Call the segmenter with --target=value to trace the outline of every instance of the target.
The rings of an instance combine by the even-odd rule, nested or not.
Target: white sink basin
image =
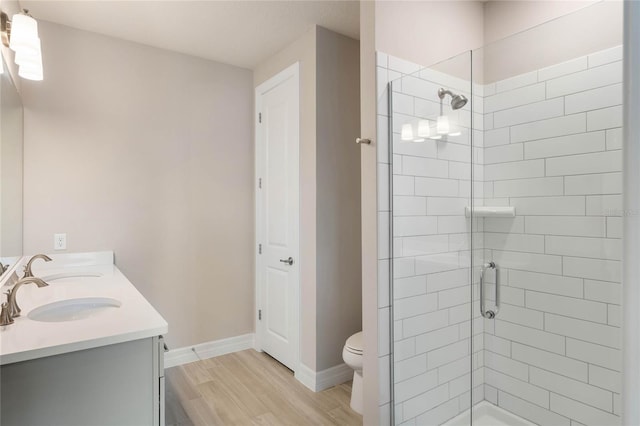
[[[121,302],[115,299],[109,298],[101,298],[83,298],[64,300],[47,304],[34,309],[26,316],[32,320],[46,322],[56,322],[75,321],[84,319],[98,315],[103,312],[115,308],[121,307]]]
[[[40,277],[47,283],[58,280],[74,278],[97,278],[102,277],[102,274],[97,273],[83,272],[76,272],[74,273],[61,273],[49,275],[48,276]]]

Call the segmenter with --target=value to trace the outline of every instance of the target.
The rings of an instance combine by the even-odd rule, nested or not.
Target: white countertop
[[[37,259],[33,264],[34,275],[48,282],[48,287],[39,288],[33,284],[22,285],[17,294],[17,301],[22,311],[20,317],[14,319],[14,323],[0,328],[0,365],[23,361],[161,335],[168,331],[168,324],[113,263],[113,252],[102,252],[73,255],[52,256],[54,260],[46,263]],[[28,316],[33,309],[49,303],[71,299],[97,297],[111,298],[122,302],[120,307],[102,310],[94,316],[80,320],[59,322],[45,322],[31,320]],[[28,256],[16,265],[15,269],[22,275],[22,266],[28,260]],[[72,275],[100,275],[89,277],[69,277]],[[0,285],[4,284],[7,276],[3,275]],[[6,291],[8,287],[2,287],[2,292]],[[55,278],[62,276],[67,278]]]

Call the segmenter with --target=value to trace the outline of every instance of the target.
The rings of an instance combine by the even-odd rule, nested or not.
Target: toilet
[[[354,372],[350,405],[353,410],[360,414],[363,412],[363,389],[362,380],[363,358],[363,343],[362,332],[358,332],[348,338],[343,349],[343,360]]]

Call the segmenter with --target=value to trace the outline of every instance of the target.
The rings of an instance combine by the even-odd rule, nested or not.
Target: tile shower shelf
[[[514,217],[516,216],[515,207],[509,206],[506,207],[502,206],[480,206],[473,208],[473,215],[476,217],[502,217],[500,218]],[[471,212],[471,208],[467,206],[465,209],[465,216],[470,218]]]

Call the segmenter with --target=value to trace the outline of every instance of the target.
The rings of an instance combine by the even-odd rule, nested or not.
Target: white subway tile
[[[485,368],[485,383],[496,388],[542,407],[547,408],[549,407],[549,392],[541,388],[532,385],[526,382],[519,380],[498,372],[489,368]]]
[[[623,49],[622,45],[615,47],[600,51],[599,51],[588,56],[588,64],[590,68],[596,67],[602,65],[618,61],[622,61],[623,57]]]
[[[611,150],[622,149],[623,137],[622,128],[615,128],[606,130],[606,146],[607,150]]]
[[[490,249],[536,253],[545,253],[545,236],[537,235],[503,233],[496,233],[484,232],[484,247]]]
[[[399,299],[394,300],[394,319],[396,320],[408,318],[434,311],[438,309],[437,298],[435,295],[430,295],[424,294],[416,296]]]
[[[489,368],[496,371],[521,380],[528,381],[528,366],[525,364],[507,357],[502,356],[491,352],[486,352],[484,359],[484,365]]]
[[[378,260],[378,277],[377,282],[378,286],[378,307],[380,308],[390,306],[390,297],[389,293],[390,285],[390,259]]]
[[[402,141],[397,134],[394,134],[393,150],[394,154],[406,155],[407,156],[431,158],[437,158],[437,149],[436,142],[432,140],[425,140],[424,142]]]
[[[427,275],[427,291],[429,293],[468,285],[470,281],[470,274],[468,268],[461,268],[459,269]]]
[[[485,112],[489,113],[535,102],[541,101],[545,99],[545,83],[539,83],[507,91],[484,97],[484,108]]]
[[[397,175],[393,177],[393,195],[415,195],[415,186],[414,182],[415,178],[411,176],[403,176]]]
[[[469,339],[465,339],[446,346],[429,352],[427,354],[427,363],[428,369],[435,368],[461,358],[469,356],[470,343]]]
[[[446,271],[459,268],[458,253],[450,253],[438,254],[416,257],[415,260],[416,274],[420,275]]]
[[[585,215],[585,199],[581,196],[569,196],[559,197],[545,197],[511,198],[511,205],[515,207],[517,215],[536,216],[545,216],[556,215],[560,216]]]
[[[415,336],[444,327],[448,325],[448,313],[445,311],[437,311],[405,319],[402,323],[403,337],[404,338]]]
[[[499,315],[502,320],[525,326],[539,329],[543,329],[543,313],[529,309],[524,308],[503,303],[500,308]],[[528,295],[527,297],[527,303],[528,301]]]
[[[499,391],[499,397],[500,407],[512,413],[536,423],[534,424],[560,426],[571,426],[571,422],[568,418],[564,417],[524,400],[513,396],[507,393]]]
[[[620,424],[620,418],[617,416],[581,403],[557,394],[551,393],[550,400],[550,409],[555,412],[570,418],[575,419],[585,424],[592,425],[599,425],[614,426]]]
[[[570,176],[565,177],[565,195],[571,195],[618,194],[622,193],[622,173],[601,173],[597,174]],[[620,163],[620,168],[623,166]]]
[[[455,161],[469,163],[471,156],[471,147],[468,145],[464,145],[457,143],[451,143],[441,142],[437,144],[438,148],[438,157],[439,159]]]
[[[521,216],[517,216],[512,218],[493,218],[489,217],[484,219],[484,226],[483,230],[486,232],[500,232],[519,233],[523,233],[525,228],[525,218]]]
[[[533,291],[528,291],[526,295],[526,304],[527,308],[545,312],[558,314],[574,318],[603,323],[607,324],[607,308],[606,304],[569,297],[537,292]]]
[[[607,238],[622,238],[623,234],[622,222],[622,218],[618,217],[607,217],[606,220]]]
[[[418,276],[396,279],[394,281],[394,299],[398,299],[420,295],[425,294],[427,286],[427,275],[422,275]]]
[[[587,112],[587,131],[591,131],[616,128],[621,127],[623,123],[622,106],[616,106]]]
[[[621,373],[619,372],[599,367],[594,365],[589,365],[589,383],[595,386],[606,389],[620,394],[622,390],[622,380]]]
[[[509,270],[509,286],[530,290],[574,297],[582,297],[583,293],[583,283],[582,279],[537,273],[525,271]]]
[[[552,98],[562,96],[595,88],[622,82],[622,62],[615,62],[610,64],[599,67],[589,69],[561,77],[546,81],[547,88],[546,93],[547,98]]]
[[[424,373],[427,371],[426,354],[420,354],[420,355],[395,363],[394,375],[394,379],[395,383],[400,382]]]
[[[529,346],[524,345],[517,343],[512,343],[512,358],[527,364],[564,375],[580,381],[586,382],[588,378],[588,364],[584,362],[579,361]]]
[[[553,274],[560,274],[562,271],[562,257],[549,255],[494,250],[494,260],[500,268],[516,269]]]
[[[378,330],[379,334],[378,341],[378,348],[377,353],[378,357],[386,356],[389,355],[391,349],[390,336],[391,319],[390,318],[390,307],[378,308]]]
[[[547,178],[521,179],[498,181],[494,182],[494,195],[497,197],[518,197],[541,196],[552,196],[564,194],[562,177],[549,177]]]
[[[570,155],[593,152],[605,151],[605,133],[601,131],[597,132],[583,133],[540,140],[524,143],[524,151],[525,159],[531,159]]]
[[[395,112],[408,115],[414,115],[414,98],[415,97],[400,93],[394,93],[392,97],[392,110]]]
[[[415,191],[416,195],[427,196],[437,196],[454,197],[458,195],[458,181],[451,179],[425,178],[417,177],[415,179]]]
[[[577,175],[591,173],[596,173],[617,172],[621,170],[622,164],[622,158],[621,151],[608,151],[602,152],[552,158],[546,158],[546,176],[558,176]]]
[[[541,387],[558,394],[564,395],[592,406],[608,411],[612,411],[612,396],[611,392],[592,386],[583,382],[578,381],[547,371],[532,367],[530,370],[530,383],[534,384]]]
[[[390,220],[390,216],[389,212],[378,212],[378,259],[390,259],[390,238],[389,234]]]
[[[433,370],[415,376],[401,382],[397,382],[394,387],[394,392],[395,402],[402,402],[412,398],[438,386],[438,374],[437,370]]]
[[[376,64],[378,67],[387,68],[388,66],[388,55],[384,53],[380,52],[376,52]]]
[[[389,118],[382,115],[377,115],[377,132],[378,138],[377,145],[378,163],[390,163],[389,156]]]
[[[411,74],[415,73],[419,71],[420,67],[419,65],[396,57],[392,55],[388,55],[388,68],[399,72],[405,74]]]
[[[613,348],[619,349],[620,345],[620,328],[597,323],[575,319],[557,315],[545,313],[545,330],[554,333],[569,337]]]
[[[565,337],[555,334],[503,321],[496,319],[495,323],[496,335],[505,339],[540,348],[549,351],[561,354],[565,354]]]
[[[501,301],[508,304],[518,306],[524,306],[525,294],[525,290],[506,286],[501,288]]]
[[[484,164],[492,164],[523,160],[523,144],[511,144],[509,145],[505,145],[487,148],[485,148],[484,157]]]
[[[441,384],[447,382],[464,375],[468,375],[471,370],[471,366],[469,361],[466,357],[442,366],[437,369],[439,378],[439,383]]]
[[[393,258],[393,268],[394,278],[400,278],[407,277],[415,275],[415,260],[412,258]]]
[[[621,306],[617,305],[610,305],[612,304],[608,305],[608,324],[612,326],[621,327],[622,325],[622,315]]]
[[[510,143],[510,129],[506,127],[504,128],[494,129],[485,131],[483,139],[483,146],[486,147],[496,146],[508,144]]]
[[[572,217],[546,216],[531,216],[526,218],[525,223],[525,232],[532,234],[565,235],[572,236],[601,237],[605,237],[605,218],[597,217],[576,216]]]
[[[485,165],[485,180],[489,181],[539,177],[544,177],[544,160],[529,160],[527,161],[520,161],[501,164]]]
[[[442,234],[457,233],[462,233],[470,231],[470,220],[464,216],[441,216],[437,218],[438,223],[437,226],[438,232]]]
[[[427,201],[427,215],[434,216],[464,216],[465,212],[465,208],[468,204],[468,200],[464,198],[442,197],[429,197]]]
[[[429,100],[416,97],[414,99],[414,106],[415,116],[421,118],[428,119],[432,120],[439,115],[439,102],[436,102],[437,98],[435,99],[429,99]]]
[[[622,241],[618,239],[590,238],[580,237],[551,236],[545,236],[545,248],[547,254],[553,254],[602,259],[621,260],[622,256]]]
[[[538,80],[537,71],[533,71],[528,73],[522,74],[496,82],[496,92],[502,92],[533,84],[537,83]]]
[[[511,143],[521,142],[542,139],[550,138],[579,133],[585,132],[587,127],[586,124],[586,114],[582,113],[561,117],[548,119],[530,123],[523,124],[511,127],[510,133]]]
[[[448,309],[449,315],[449,324],[458,324],[462,323],[465,327],[471,318],[470,308],[471,310],[469,303],[465,304],[454,306]],[[461,337],[469,337],[468,335],[461,335]],[[460,333],[462,334],[462,328]]]
[[[585,280],[584,284],[585,290],[585,299],[615,304],[616,305],[622,305],[622,286],[620,283],[591,280]]]
[[[590,111],[622,104],[622,83],[603,87],[573,94],[565,97],[565,114],[570,114],[587,111]]]
[[[561,116],[565,114],[565,102],[563,98],[558,98],[524,105],[493,113],[494,114],[494,128],[499,128],[537,121]]]
[[[402,172],[402,162],[403,156],[399,155],[393,155],[393,161],[392,166],[393,174],[401,174]]]
[[[425,353],[438,348],[447,347],[459,340],[459,329],[457,325],[454,325],[419,335],[415,337],[416,353]]]
[[[437,253],[449,252],[448,235],[429,235],[425,236],[406,237],[402,238],[403,243],[402,248],[402,253],[395,253],[396,256],[418,256]]]
[[[408,236],[425,235],[437,234],[438,232],[437,225],[438,227],[438,221],[436,217],[420,216],[408,216],[404,217],[394,217],[394,227],[393,232],[396,237]]]
[[[484,345],[486,350],[505,356],[511,356],[511,346],[512,344],[510,340],[500,338],[492,334],[484,333]]]
[[[604,281],[621,282],[621,262],[610,260],[593,259],[570,257],[566,256],[563,261],[563,275]]]
[[[566,344],[566,356],[572,358],[594,364],[617,371],[622,371],[622,360],[620,350],[569,338],[568,337]]]
[[[452,399],[416,417],[416,424],[421,425],[440,425],[444,423],[448,420],[456,416],[459,412],[457,399]]]
[[[463,304],[468,304],[471,299],[471,289],[468,287],[459,287],[448,290],[444,290],[437,293],[438,297],[438,309],[442,309]]]
[[[587,69],[587,57],[581,57],[564,62],[541,69],[538,71],[538,75],[539,81],[542,81],[551,79],[565,75],[570,74]]]
[[[423,197],[403,196],[394,196],[393,203],[393,212],[394,216],[422,216],[426,215],[426,211],[427,199]]]
[[[377,177],[378,183],[378,211],[390,211],[389,171],[389,164],[382,164],[378,163],[378,173]]]
[[[485,113],[484,116],[482,124],[482,129],[485,130],[489,130],[493,129],[493,113]]]
[[[402,173],[405,175],[419,176],[434,177],[448,177],[448,162],[446,161],[420,157],[404,156],[402,164]]]
[[[586,214],[589,216],[621,216],[623,207],[622,202],[622,195],[604,195],[600,196],[586,196]]]
[[[403,340],[394,341],[394,360],[398,361],[410,358],[416,356],[415,343],[415,338],[411,338]]]

